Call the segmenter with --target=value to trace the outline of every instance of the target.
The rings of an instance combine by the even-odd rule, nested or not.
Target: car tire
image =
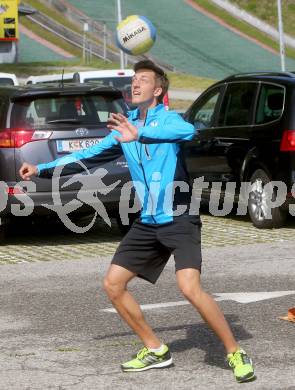
[[[267,194],[265,190],[265,185],[271,181],[270,176],[262,169],[256,169],[251,176],[250,181],[253,186],[252,190],[249,195],[248,204],[248,212],[252,222],[255,227],[262,229],[280,228],[285,224],[287,213],[279,207],[274,208],[270,209],[266,201]],[[271,214],[271,218],[265,218],[269,212]]]

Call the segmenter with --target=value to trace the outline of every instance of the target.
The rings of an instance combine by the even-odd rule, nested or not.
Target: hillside
[[[261,0],[230,0],[230,2],[234,4],[239,6],[255,16],[277,28],[277,1]],[[286,33],[295,37],[295,0],[282,0],[282,9],[284,29],[285,33]]]
[[[207,0],[155,0],[140,3],[136,0],[123,0],[122,5],[123,18],[131,14],[142,14],[150,18],[157,28],[157,39],[155,45],[149,53],[155,59],[169,64],[178,72],[182,72],[210,79],[219,79],[236,72],[267,71],[275,71],[280,70],[280,59],[278,53],[278,44],[245,23],[241,22]],[[64,50],[63,56],[52,46],[41,44],[40,40],[32,40],[29,36],[21,37],[19,58],[23,62],[43,61],[54,60],[66,60],[65,54],[68,53],[75,57],[68,61],[78,63],[81,56],[81,49],[73,48],[63,40],[26,18],[22,18],[21,23],[23,27],[31,30],[36,36],[44,39]],[[61,3],[65,8],[73,6],[79,11],[94,19],[105,20],[110,32],[114,32],[116,24],[116,1],[106,2],[102,0],[84,0],[82,5],[81,0],[55,0],[55,4]],[[54,12],[49,8],[49,2],[42,0],[25,0],[31,5],[52,18],[73,30],[77,28],[68,20],[61,19],[63,16],[61,12]],[[295,59],[287,58],[287,70],[295,69]],[[113,66],[108,62],[101,66]],[[95,38],[100,39],[99,33]]]
[[[257,30],[253,33],[254,38],[244,33],[235,32],[222,21],[218,21],[193,6],[197,4],[204,5],[211,3],[207,0],[182,1],[178,0],[150,0],[145,2],[136,0],[123,0],[122,5],[123,18],[131,14],[141,14],[150,18],[157,28],[158,36],[155,44],[150,52],[152,56],[172,65],[179,71],[210,78],[217,79],[239,72],[264,71],[280,71],[280,60],[277,47],[273,48],[268,45],[259,43]],[[105,19],[109,29],[114,32],[116,24],[116,9],[115,2],[107,2],[103,0],[84,0],[82,5],[81,0],[67,0],[74,6],[93,18]],[[295,63],[294,59],[287,59],[287,69],[294,69]],[[252,28],[245,24],[247,31]]]

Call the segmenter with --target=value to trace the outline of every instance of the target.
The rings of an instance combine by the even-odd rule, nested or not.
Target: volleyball
[[[144,16],[134,15],[130,15],[119,23],[116,30],[116,43],[118,47],[126,53],[130,55],[139,55],[147,52],[153,45],[155,41],[156,37],[156,29],[149,19]]]

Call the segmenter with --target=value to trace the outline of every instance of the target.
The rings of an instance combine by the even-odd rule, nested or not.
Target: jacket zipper
[[[148,160],[151,160],[151,156],[149,152],[148,145],[146,144],[144,144],[144,146],[146,157]]]
[[[145,173],[142,162],[142,145],[144,144],[140,144],[140,153],[138,157],[139,157],[139,164],[142,170],[145,184],[148,191],[149,196],[150,194],[150,189],[148,185]],[[151,195],[150,197],[152,205],[152,210],[154,210],[154,208],[153,199]],[[157,223],[153,215],[151,215],[152,218],[155,224]],[[145,126],[147,118],[147,115],[146,115],[143,126]],[[149,153],[147,151],[147,149],[145,149],[146,154],[148,153],[149,157],[150,157]],[[147,146],[146,144],[145,146]]]

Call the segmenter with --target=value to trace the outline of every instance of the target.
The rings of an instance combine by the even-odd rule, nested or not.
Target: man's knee
[[[108,275],[104,278],[103,285],[104,289],[107,294],[112,301],[118,299],[122,294],[126,288],[126,284],[118,281],[116,281],[109,275]]]
[[[195,301],[201,299],[202,291],[198,275],[194,275],[194,273],[186,272],[184,272],[180,274],[182,275],[178,275],[177,282],[178,282],[178,286],[183,295],[189,300],[193,300]]]
[[[201,288],[196,286],[191,283],[187,283],[179,286],[180,289],[185,298],[189,300],[190,301],[195,300],[193,301],[198,301],[201,299],[201,295],[202,293]]]

